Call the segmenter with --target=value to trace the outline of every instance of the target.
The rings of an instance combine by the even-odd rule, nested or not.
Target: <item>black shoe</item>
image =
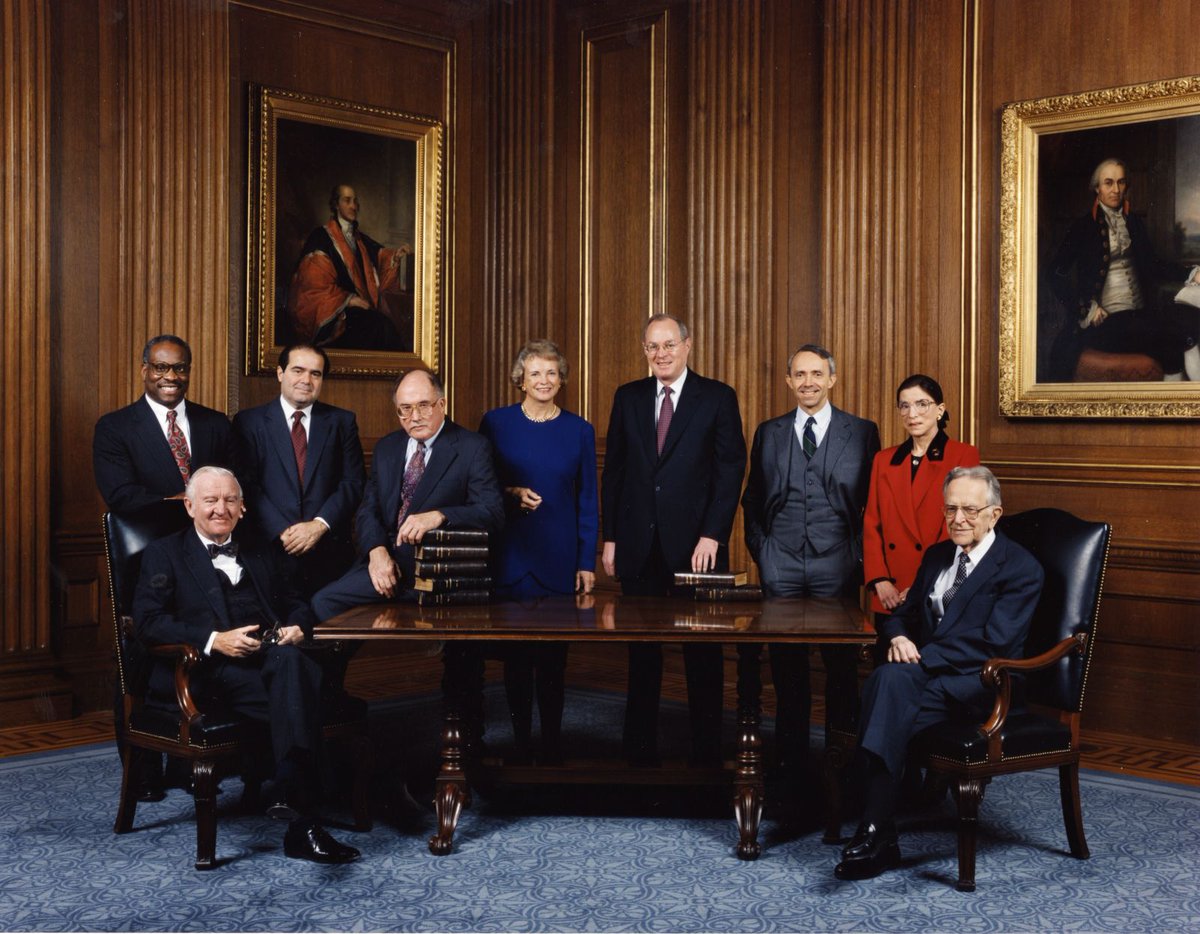
[[[859,880],[872,878],[891,868],[898,866],[901,858],[895,826],[891,824],[880,826],[865,822],[860,824],[854,836],[842,851],[842,860],[835,868],[835,877],[842,880]]]
[[[289,826],[284,838],[284,852],[287,857],[328,864],[344,864],[358,860],[361,854],[357,849],[339,843],[319,824],[313,820],[301,819],[292,822]]]

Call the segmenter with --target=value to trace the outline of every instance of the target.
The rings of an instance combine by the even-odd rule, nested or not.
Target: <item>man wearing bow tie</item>
[[[887,662],[874,671],[864,686],[858,763],[866,784],[864,815],[834,874],[840,879],[870,878],[900,863],[900,854],[894,816],[909,741],[924,729],[960,716],[981,722],[990,710],[994,695],[981,682],[980,673],[988,658],[1020,658],[1045,575],[1037,560],[1025,549],[994,530],[1002,511],[1000,485],[988,467],[952,468],[943,485],[948,539],[929,548],[905,600],[880,627],[880,636],[888,645]]]
[[[272,806],[272,815],[290,819],[284,843],[286,856],[327,863],[346,863],[358,858],[359,851],[336,842],[310,815],[318,795],[321,744],[320,698],[321,666],[296,647],[311,633],[314,620],[305,602],[282,584],[283,578],[268,559],[238,545],[231,536],[244,512],[241,488],[232,472],[218,467],[203,467],[190,477],[183,501],[194,526],[149,544],[144,553],[133,609],[138,640],[148,646],[184,643],[203,653],[205,661],[192,674],[192,689],[199,705],[219,703],[269,728],[276,767],[276,778],[285,791],[285,803]],[[157,659],[151,674],[148,700],[174,694],[174,666]]]

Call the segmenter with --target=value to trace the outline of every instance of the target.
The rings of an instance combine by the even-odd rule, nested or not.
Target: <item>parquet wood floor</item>
[[[1086,768],[1200,786],[1200,746],[1161,740],[1138,740],[1122,735],[1084,729],[1081,760]],[[368,644],[351,663],[346,685],[351,692],[370,701],[402,695],[429,693],[439,689],[441,674],[438,644],[389,646]],[[112,740],[112,712],[93,712],[71,719],[0,729],[0,758]],[[623,646],[574,646],[568,661],[568,683],[587,688],[621,690],[625,685],[626,652]],[[668,650],[664,659],[663,698],[686,702],[686,688],[681,656]],[[732,655],[727,659],[726,704],[731,710],[736,704],[736,684]],[[764,670],[764,711],[773,713],[774,697]],[[813,720],[822,716],[819,682],[814,693]],[[499,662],[488,662],[488,681],[500,679]]]

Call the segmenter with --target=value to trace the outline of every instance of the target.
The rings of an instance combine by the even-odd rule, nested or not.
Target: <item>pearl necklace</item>
[[[534,423],[542,423],[554,419],[559,413],[559,407],[555,404],[549,414],[541,417],[536,417],[530,414],[525,407],[523,402],[520,407],[522,412],[526,419]]]

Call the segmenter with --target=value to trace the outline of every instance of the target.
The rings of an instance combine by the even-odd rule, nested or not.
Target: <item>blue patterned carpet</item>
[[[721,802],[700,798],[673,807],[660,789],[622,795],[585,790],[480,796],[460,821],[454,854],[435,859],[424,846],[434,819],[403,831],[385,818],[368,834],[336,831],[363,851],[364,861],[347,867],[323,867],[284,858],[281,825],[236,812],[239,782],[225,780],[217,853],[228,862],[208,874],[193,871],[194,831],[190,798],[176,789],[161,803],[140,806],[134,833],[118,837],[111,832],[119,779],[118,762],[110,746],[0,760],[0,929],[12,931],[956,931],[1194,931],[1200,928],[1200,790],[1086,773],[1083,788],[1084,817],[1093,858],[1077,862],[1066,851],[1055,772],[998,779],[989,787],[982,810],[976,894],[958,894],[951,804],[908,816],[902,821],[904,866],[873,881],[843,884],[831,877],[838,848],[821,844],[819,831],[788,833],[768,818],[762,859],[746,864],[733,857],[734,827]],[[407,750],[432,742],[437,706],[408,704],[378,711],[375,727],[404,735]],[[621,703],[610,696],[572,693],[567,724],[578,743],[592,721],[615,722]],[[379,782],[382,789],[403,772],[420,787],[428,764],[410,751],[403,762],[381,755]],[[664,710],[668,737],[685,732],[680,711]],[[503,728],[496,722],[488,738],[503,739]]]

